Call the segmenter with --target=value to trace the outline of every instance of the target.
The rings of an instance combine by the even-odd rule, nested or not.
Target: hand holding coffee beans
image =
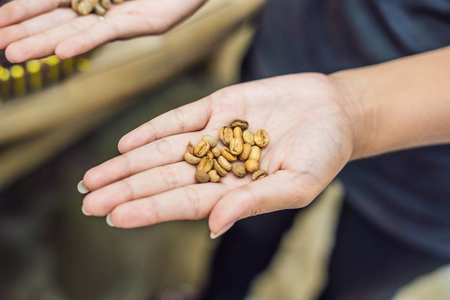
[[[266,171],[259,169],[259,161],[261,154],[261,148],[267,146],[269,142],[269,136],[264,129],[259,129],[255,134],[248,130],[249,124],[246,120],[236,119],[230,123],[230,126],[225,126],[220,129],[219,136],[221,142],[228,147],[218,148],[216,138],[210,135],[203,136],[202,140],[194,147],[190,141],[186,148],[186,152],[184,158],[187,163],[197,166],[197,171],[195,175],[196,181],[200,183],[210,182],[218,182],[220,178],[227,175],[230,170],[236,177],[241,178],[245,176],[248,172],[253,174],[253,180],[264,178],[267,174]],[[230,163],[239,160],[244,161],[244,164],[236,162],[237,163]]]

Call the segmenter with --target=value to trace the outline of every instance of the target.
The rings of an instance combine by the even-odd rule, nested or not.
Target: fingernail
[[[78,192],[82,194],[86,194],[90,192],[89,191],[85,186],[83,180],[82,180],[78,183],[77,188]]]
[[[85,209],[83,205],[81,208],[82,213],[86,216],[91,216]]]
[[[214,240],[215,239],[219,237],[229,230],[235,223],[235,221],[231,223],[226,226],[216,234],[212,232],[210,234],[210,238]]]
[[[106,223],[111,227],[115,227],[115,226],[111,219],[111,215],[109,213],[106,217]]]

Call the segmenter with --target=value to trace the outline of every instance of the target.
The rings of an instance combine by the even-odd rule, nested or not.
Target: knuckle
[[[173,149],[171,144],[165,139],[161,140],[160,140],[157,145],[157,150],[159,153],[161,158],[162,158],[167,162],[168,162],[172,161],[173,157]]]
[[[179,181],[176,173],[171,166],[166,166],[159,169],[159,174],[163,181],[166,187],[170,190],[176,188],[178,185]]]
[[[200,198],[199,194],[194,188],[190,187],[186,187],[183,189],[188,203],[188,208],[189,206],[190,210],[189,216],[193,219],[199,219],[203,217],[203,214],[200,207]]]
[[[173,110],[175,111],[174,112],[175,116],[178,127],[180,128],[182,132],[184,132],[186,127],[186,119],[184,113],[181,108],[177,108]]]

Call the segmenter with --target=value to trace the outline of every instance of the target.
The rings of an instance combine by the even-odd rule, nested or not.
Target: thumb
[[[322,191],[325,186],[321,184],[315,177],[308,173],[299,173],[288,170],[280,170],[264,178],[239,187],[229,192],[222,197],[212,210],[209,219],[209,225],[211,232],[211,238],[214,239],[221,235],[231,228],[239,219],[284,209],[291,209],[303,207],[307,205]]]

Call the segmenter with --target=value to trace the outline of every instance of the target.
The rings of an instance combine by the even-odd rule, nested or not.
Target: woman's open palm
[[[146,123],[123,137],[119,143],[119,149],[122,154],[88,171],[84,177],[84,184],[92,192],[85,197],[83,205],[88,214],[99,216],[110,214],[110,219],[115,226],[126,228],[144,226],[172,220],[201,219],[209,216],[209,224],[212,232],[217,233],[228,228],[236,221],[246,217],[278,210],[303,207],[309,204],[332,180],[351,157],[353,145],[352,131],[347,116],[343,110],[341,93],[327,76],[319,74],[303,74],[277,77],[233,86],[221,90],[203,99],[168,112]],[[249,173],[243,178],[237,178],[231,172],[217,183],[198,184],[194,181],[195,167],[182,160],[189,140],[194,144],[198,143],[204,134],[218,136],[220,128],[227,125],[235,118],[247,119],[251,131],[265,129],[270,137],[270,144],[261,151],[260,167],[268,172],[269,176],[253,182]]]

